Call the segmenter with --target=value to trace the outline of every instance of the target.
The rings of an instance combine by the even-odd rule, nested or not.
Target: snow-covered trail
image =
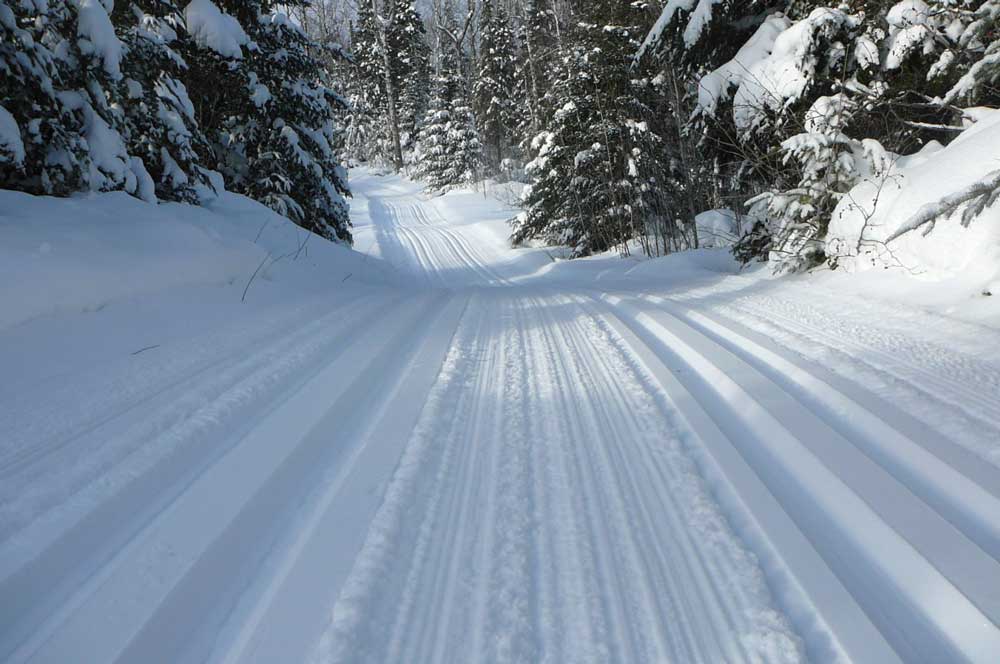
[[[96,357],[0,391],[0,660],[15,662],[893,662],[997,662],[1000,645],[1000,365],[973,352],[977,344],[999,344],[1000,334],[925,314],[763,284],[738,276],[694,279],[674,287],[551,277],[544,254],[511,250],[474,207],[462,212],[398,179],[366,176],[357,180],[357,247],[390,261],[404,278],[398,289],[345,285],[333,297],[310,299],[208,327],[160,350],[120,360]],[[0,338],[30,362],[31,343],[15,330]]]

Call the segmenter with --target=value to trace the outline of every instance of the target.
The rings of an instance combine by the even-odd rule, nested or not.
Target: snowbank
[[[936,281],[951,279],[961,280],[969,290],[1000,292],[1000,206],[988,209],[967,227],[960,225],[961,211],[938,222],[932,232],[925,236],[918,230],[905,234],[887,246],[883,242],[922,206],[964,188],[1000,167],[1000,112],[979,113],[981,119],[945,148],[935,146],[897,161],[885,182],[868,180],[854,187],[834,212],[828,235],[828,254],[839,257],[838,266],[853,272],[875,269],[892,269],[908,272],[922,279]]]
[[[703,248],[710,248],[731,247],[739,238],[740,232],[737,215],[731,210],[722,209],[704,211],[695,216],[695,220],[698,233],[699,245]]]
[[[98,310],[114,300],[153,294],[190,286],[230,286],[237,302],[251,276],[260,267],[253,289],[266,281],[280,281],[283,288],[308,291],[339,288],[344,279],[384,284],[387,275],[379,260],[368,260],[349,248],[314,237],[267,208],[244,197],[226,192],[205,208],[179,204],[151,205],[120,192],[61,199],[0,190],[0,330],[49,313]]]

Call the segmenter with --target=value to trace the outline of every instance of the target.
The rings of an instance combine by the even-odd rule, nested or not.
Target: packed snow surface
[[[115,193],[58,200],[1,192],[0,203],[0,660],[7,662],[768,662],[995,662],[1000,648],[1000,317],[993,298],[939,282],[913,293],[891,272],[772,279],[763,270],[737,271],[725,249],[704,249],[653,261],[604,256],[565,262],[553,249],[508,247],[505,222],[515,211],[471,189],[431,198],[407,180],[357,171],[353,176],[355,251],[313,239],[257,204],[226,193],[206,209],[143,203]],[[732,219],[720,210],[700,222],[723,229]]]

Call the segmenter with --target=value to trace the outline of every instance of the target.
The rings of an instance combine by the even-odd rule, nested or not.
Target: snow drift
[[[961,209],[937,222],[933,230],[925,236],[922,229],[908,233],[886,245],[886,240],[923,206],[969,186],[998,168],[997,148],[1000,144],[1000,113],[992,111],[972,112],[981,118],[945,148],[932,144],[916,154],[898,159],[885,177],[868,179],[857,185],[842,200],[833,214],[827,241],[827,254],[838,257],[838,266],[850,271],[881,269],[905,270],[925,280],[961,279],[971,289],[1000,292],[1000,207],[989,208],[966,227],[961,224]]]
[[[251,276],[260,268],[255,279],[288,281],[287,287],[302,290],[335,288],[346,278],[377,283],[384,281],[380,260],[366,260],[359,253],[312,235],[265,206],[227,191],[203,208],[185,204],[149,204],[121,192],[83,195],[68,199],[35,196],[0,189],[0,303],[0,330],[49,313],[96,310],[115,300],[151,294],[188,286],[233,286],[237,300]]]

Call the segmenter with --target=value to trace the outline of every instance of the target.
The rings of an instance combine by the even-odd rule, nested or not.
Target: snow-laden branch
[[[1000,169],[989,173],[982,179],[933,203],[928,203],[922,206],[894,232],[887,238],[886,243],[891,242],[905,234],[930,224],[929,228],[924,231],[925,235],[932,230],[934,222],[938,219],[953,212],[963,205],[978,198],[982,198],[982,205],[977,206],[980,210],[988,205],[1000,190]],[[963,218],[963,225],[967,225],[974,215],[968,215]]]

